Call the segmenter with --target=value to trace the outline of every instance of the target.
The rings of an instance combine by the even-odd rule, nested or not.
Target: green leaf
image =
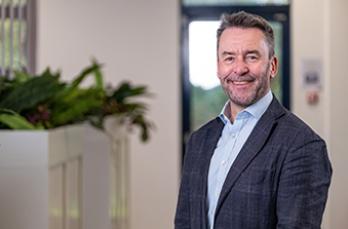
[[[131,117],[132,119],[132,123],[139,128],[140,128],[140,137],[142,141],[142,142],[146,142],[149,139],[150,135],[149,133],[150,129],[154,127],[153,124],[146,120],[144,116],[141,114],[137,115],[133,116],[135,117]]]
[[[28,73],[20,71],[15,71],[14,74],[14,81],[17,83],[23,83],[29,80],[31,77]]]
[[[104,90],[103,76],[101,70],[101,65],[96,62],[98,61],[94,60],[93,61],[93,65],[96,65],[97,66],[94,71],[95,80],[96,88]]]
[[[87,114],[95,109],[99,108],[102,104],[102,100],[89,96],[87,99],[87,97],[83,99],[75,101],[73,105],[63,104],[59,107],[52,111],[52,121],[53,125],[62,125],[74,122],[83,120],[84,119],[84,115]]]
[[[147,92],[147,88],[144,86],[133,87],[130,83],[126,82],[124,82],[116,89],[112,95],[112,99],[113,97],[116,101],[121,103],[125,101],[125,99],[129,97],[133,97],[143,95],[143,96],[148,95],[149,95]]]
[[[12,87],[12,83],[8,81],[5,77],[0,77],[0,95],[4,92],[8,90]]]
[[[16,115],[17,113],[12,110],[8,109],[4,109],[0,108],[0,114],[7,114]]]
[[[103,85],[103,78],[102,74],[100,70],[101,65],[99,65],[95,60],[92,65],[84,69],[73,81],[73,82],[62,90],[55,96],[54,101],[58,101],[58,103],[62,103],[61,102],[65,103],[76,98],[82,90],[82,89],[79,88],[80,83],[88,76],[93,73],[94,73],[95,81],[95,85],[89,88],[91,89],[95,89],[99,90],[99,94],[100,96],[104,96],[105,95],[105,91]]]
[[[34,125],[33,125],[24,118],[22,116],[14,114],[0,114],[0,123],[1,123],[7,126],[12,129],[28,129],[33,130],[31,129],[36,129]]]
[[[97,87],[103,87],[102,82],[102,78],[100,70],[101,65],[100,65],[96,62],[95,61],[92,65],[86,68],[75,78],[71,84],[71,88],[75,88],[79,86],[80,84],[86,77],[92,73],[96,73],[95,74],[96,83]]]
[[[34,77],[22,84],[16,87],[7,94],[0,102],[0,108],[5,108],[13,110],[19,113],[23,110],[26,109],[35,107],[38,104],[49,99],[59,91],[62,89],[63,85],[58,82],[58,77],[50,75],[43,75],[38,77]]]

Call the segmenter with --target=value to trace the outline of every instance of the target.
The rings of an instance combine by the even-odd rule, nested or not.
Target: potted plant
[[[14,78],[0,77],[0,136],[0,186],[5,187],[7,191],[1,191],[4,202],[0,208],[0,220],[2,227],[22,229],[27,228],[60,228],[56,224],[76,224],[93,226],[92,228],[108,229],[104,225],[111,225],[120,229],[127,228],[127,169],[127,142],[124,142],[124,132],[133,127],[138,127],[140,131],[140,139],[146,142],[149,138],[149,132],[153,125],[146,117],[147,105],[134,99],[151,95],[145,86],[134,86],[128,82],[121,82],[118,87],[104,86],[103,77],[100,64],[93,60],[91,65],[82,70],[71,82],[63,82],[59,71],[53,72],[48,68],[42,73],[34,76],[24,72],[15,72]],[[115,117],[118,125],[108,129],[106,123],[110,117]],[[95,82],[85,88],[81,84],[88,77],[93,77]],[[87,128],[83,125],[78,124],[86,122],[107,134],[108,138],[94,128]],[[110,215],[110,222],[105,223],[105,214]],[[97,206],[92,202],[90,198],[100,200]]]

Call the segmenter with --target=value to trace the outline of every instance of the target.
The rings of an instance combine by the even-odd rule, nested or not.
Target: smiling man
[[[277,72],[278,63],[274,53],[274,36],[272,28],[266,20],[259,16],[243,12],[223,15],[220,27],[217,32],[218,77],[226,94],[229,98],[220,115],[192,134],[186,148],[182,179],[175,220],[175,229],[286,229],[319,229],[327,198],[332,172],[325,143],[314,131],[298,118],[280,105],[271,92],[270,85]]]

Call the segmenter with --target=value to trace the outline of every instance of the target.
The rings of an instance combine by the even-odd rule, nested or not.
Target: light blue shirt
[[[220,193],[223,185],[231,166],[256,124],[270,104],[273,98],[271,91],[269,91],[265,96],[255,103],[241,111],[237,115],[233,124],[226,115],[226,114],[230,116],[229,102],[226,103],[220,115],[219,116],[225,125],[210,162],[207,187],[208,193],[207,199],[208,209],[208,216],[209,228],[213,229],[215,212]]]

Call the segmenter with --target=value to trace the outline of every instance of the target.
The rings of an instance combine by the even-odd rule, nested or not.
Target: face
[[[277,70],[277,61],[276,57],[269,57],[269,49],[264,35],[261,30],[254,28],[238,28],[232,27],[224,30],[220,38],[218,50],[218,77],[225,92],[228,96],[230,100],[232,109],[237,109],[238,111],[256,102],[266,94],[270,89],[270,84],[271,78],[275,77]]]

